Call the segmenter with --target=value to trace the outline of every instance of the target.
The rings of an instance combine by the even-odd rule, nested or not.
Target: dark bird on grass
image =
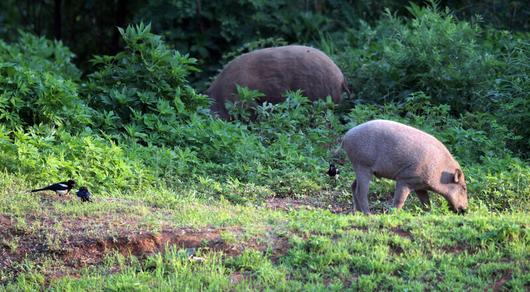
[[[64,195],[69,193],[71,189],[72,189],[76,186],[76,182],[73,180],[69,180],[65,182],[61,182],[50,185],[43,188],[31,190],[31,192],[35,192],[44,191],[48,190],[56,192],[56,194],[60,195]]]
[[[328,175],[333,178],[338,179],[339,177],[340,171],[334,164],[330,164],[329,168],[327,172]]]
[[[92,202],[90,198],[91,197],[91,193],[89,191],[87,187],[80,187],[76,194],[81,200],[83,202]]]

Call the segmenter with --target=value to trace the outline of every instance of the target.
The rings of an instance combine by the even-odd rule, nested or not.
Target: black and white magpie
[[[50,185],[43,188],[31,190],[31,192],[36,192],[43,191],[47,190],[54,191],[59,195],[64,195],[69,193],[71,189],[75,187],[77,183],[73,180],[69,180],[65,182],[61,182]]]
[[[338,179],[339,177],[340,171],[334,164],[330,164],[329,168],[327,172],[328,175],[333,178]]]
[[[82,202],[92,202],[90,198],[91,197],[91,193],[89,191],[87,187],[80,187],[78,191],[77,190],[76,195],[80,198]]]

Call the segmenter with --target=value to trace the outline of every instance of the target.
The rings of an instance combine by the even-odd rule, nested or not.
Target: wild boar
[[[262,92],[265,96],[258,100],[260,104],[266,101],[274,104],[284,100],[283,94],[289,90],[300,90],[311,100],[321,99],[330,96],[336,103],[340,102],[342,91],[347,89],[343,74],[336,64],[325,54],[317,49],[305,46],[291,45],[256,50],[242,55],[229,62],[208,89],[206,94],[214,100],[210,110],[224,119],[230,119],[229,114],[225,106],[225,101],[234,101],[238,99],[236,85],[247,87]]]
[[[434,137],[418,129],[396,122],[384,120],[372,120],[350,129],[343,137],[342,146],[349,158],[356,173],[356,179],[352,185],[354,212],[356,208],[366,214],[370,213],[367,197],[372,176],[387,178],[397,181],[393,201],[393,206],[398,209],[402,207],[410,192],[414,191],[425,206],[429,204],[428,190],[441,194],[448,202],[453,211],[463,213],[467,207],[467,192],[464,174],[459,164],[444,145]]]

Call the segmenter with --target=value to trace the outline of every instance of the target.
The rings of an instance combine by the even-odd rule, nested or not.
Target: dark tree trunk
[[[62,0],[54,0],[54,35],[55,39],[60,40],[62,39]]]
[[[196,0],[196,10],[197,20],[199,24],[199,26],[201,33],[204,33],[205,31],[204,24],[202,18],[202,9],[201,0]]]
[[[115,8],[115,26],[124,28],[126,24],[126,18],[128,14],[128,1],[126,0],[118,0],[116,5]],[[112,53],[114,53],[118,52],[120,47],[119,44],[121,36],[116,28],[114,28],[114,32],[111,47]]]

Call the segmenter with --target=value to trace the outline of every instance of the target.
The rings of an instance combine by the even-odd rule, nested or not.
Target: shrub
[[[486,157],[484,163],[467,166],[465,170],[468,174],[467,180],[468,188],[471,192],[470,196],[477,203],[479,201],[490,209],[495,211],[510,210],[529,210],[530,206],[530,167],[526,164],[518,159],[509,157],[500,158],[494,157]]]
[[[17,43],[10,44],[0,41],[0,121],[10,128],[43,124],[57,126],[66,125],[72,129],[79,128],[89,123],[90,111],[78,96],[78,86],[76,82],[80,76],[80,72],[71,62],[74,56],[67,47],[63,46],[61,42],[54,42],[21,32]]]
[[[530,65],[530,34],[525,34],[513,35],[506,32],[488,31],[487,39],[491,46],[496,47],[501,52],[500,55],[503,61],[502,66],[498,69],[499,73],[495,80],[490,83],[490,87],[481,97],[478,104],[478,110],[491,112],[496,116],[498,121],[505,125],[515,134],[521,137],[509,144],[510,148],[515,151],[522,157],[529,158],[530,148],[530,128],[526,125],[530,124]]]
[[[434,5],[425,9],[413,4],[409,7],[413,19],[408,20],[397,17],[387,11],[385,18],[373,27],[366,25],[358,31],[353,31],[353,45],[337,58],[349,81],[354,92],[363,100],[380,102],[401,100],[412,92],[421,90],[431,97],[435,104],[444,103],[449,104],[458,112],[469,108],[487,83],[493,79],[498,62],[493,54],[480,45],[481,29],[476,25],[463,21],[457,21],[448,10],[443,11]]]
[[[527,165],[515,157],[507,147],[523,152],[528,132],[525,122],[528,116],[526,52],[524,41],[508,41],[505,46],[495,45],[494,38],[505,39],[509,36],[492,34],[484,42],[485,48],[474,42],[465,48],[463,40],[477,38],[480,31],[472,25],[455,21],[447,12],[441,13],[434,8],[422,9],[412,6],[416,19],[409,23],[390,15],[373,29],[367,27],[358,38],[367,45],[366,52],[356,47],[341,56],[356,59],[349,73],[366,87],[359,97],[376,100],[383,90],[393,102],[359,104],[344,115],[331,100],[310,101],[299,92],[287,92],[285,101],[277,104],[254,104],[261,93],[239,87],[240,100],[228,106],[236,120],[232,123],[211,118],[204,109],[208,98],[196,93],[188,81],[190,74],[197,71],[195,60],[173,51],[143,23],[120,31],[126,44],[125,50],[113,56],[98,56],[93,59],[96,69],[84,83],[71,63],[72,54],[59,44],[24,34],[19,44],[0,44],[0,169],[28,178],[30,183],[63,180],[71,176],[96,191],[109,189],[125,192],[135,189],[164,188],[176,193],[187,193],[216,198],[225,198],[234,203],[252,203],[271,196],[296,197],[334,195],[333,200],[349,195],[351,179],[330,183],[324,173],[341,136],[351,127],[374,118],[390,119],[414,126],[432,134],[444,142],[463,167],[469,182],[471,206],[480,201],[492,210],[523,209],[528,207],[530,173]],[[377,182],[372,190],[383,201],[392,190],[392,182]],[[439,53],[434,63],[421,53],[431,49]],[[484,53],[489,50],[499,52],[504,57],[490,59]],[[447,83],[441,81],[439,72],[456,78]],[[496,74],[490,75],[491,59],[498,63]],[[490,90],[480,100],[465,99],[485,91]],[[344,177],[353,178],[351,167],[343,167]],[[458,57],[465,70],[460,72],[454,59]],[[77,84],[82,82],[82,100],[78,97]],[[477,105],[471,113],[461,110],[473,104]],[[479,75],[460,76],[462,72]],[[499,80],[489,84],[493,76]],[[456,99],[462,93],[466,98]],[[86,107],[84,100],[94,108]]]
[[[30,181],[35,184],[45,182],[61,181],[70,178],[75,178],[79,185],[87,184],[90,188],[100,192],[125,191],[138,189],[152,184],[155,180],[152,169],[146,168],[143,161],[135,157],[128,155],[128,148],[111,142],[90,132],[84,132],[74,136],[63,130],[56,130],[46,127],[39,128],[32,128],[25,132],[18,130],[11,133],[12,139],[3,139],[0,143],[0,151],[11,159],[0,160],[0,169],[6,169],[10,172],[29,176]]]
[[[96,126],[111,133],[125,132],[129,138],[145,143],[152,143],[156,144],[169,143],[174,135],[173,128],[190,114],[195,112],[208,104],[207,97],[197,94],[193,88],[189,86],[187,78],[190,73],[198,70],[194,65],[196,60],[183,55],[165,45],[161,37],[150,32],[150,25],[139,24],[120,31],[126,46],[125,50],[113,56],[96,56],[92,61],[97,70],[91,74],[85,92],[88,96],[89,102],[98,111],[96,115]]]

